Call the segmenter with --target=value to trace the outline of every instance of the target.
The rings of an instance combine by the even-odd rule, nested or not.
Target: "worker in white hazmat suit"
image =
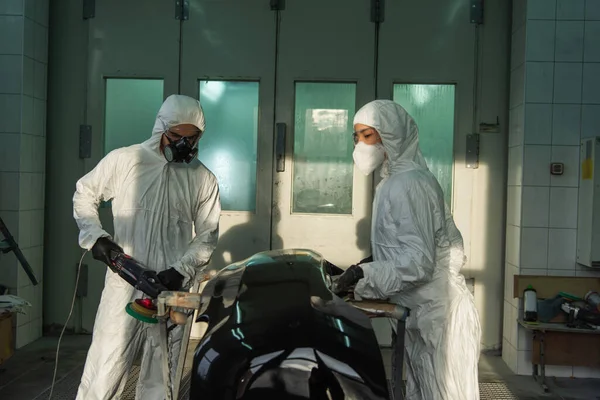
[[[114,150],[101,160],[95,168],[77,182],[74,198],[74,217],[80,229],[79,242],[81,247],[92,251],[94,258],[109,264],[110,250],[122,251],[156,271],[161,282],[171,290],[187,290],[194,283],[197,274],[208,262],[217,244],[220,213],[219,189],[215,177],[196,157],[198,142],[205,129],[204,113],[198,101],[187,96],[173,95],[165,100],[158,113],[151,137],[143,143]],[[77,396],[81,400],[119,399],[136,356],[141,351],[142,361],[135,399],[163,400],[166,395],[162,372],[162,358],[158,325],[144,323],[126,314],[125,306],[143,295],[111,270],[107,270],[105,284],[95,322],[92,341]],[[114,237],[104,230],[99,220],[98,207],[101,201],[111,200],[114,222]],[[173,367],[179,353],[183,329],[179,326],[170,333],[171,363]]]
[[[382,165],[382,181],[377,188],[374,201],[371,236],[373,260],[349,267],[336,283],[336,291],[343,291],[356,284],[355,293],[362,298],[375,299],[387,299],[410,309],[410,314],[406,320],[407,400],[479,400],[478,374],[481,328],[473,297],[466,287],[465,280],[460,271],[465,262],[462,237],[445,203],[441,187],[428,168],[419,148],[418,128],[411,116],[400,106],[392,101],[378,100],[365,105],[354,117],[355,141],[354,161],[358,167],[366,176]]]

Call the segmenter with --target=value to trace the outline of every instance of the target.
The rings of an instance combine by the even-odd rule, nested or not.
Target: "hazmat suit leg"
[[[163,400],[166,395],[163,375],[162,352],[160,345],[160,333],[158,325],[142,323],[131,316],[124,310],[127,304],[142,296],[141,293],[130,286],[116,274],[108,272],[104,289],[94,328],[92,344],[89,350],[80,386],[78,391],[77,400],[98,400],[119,399],[125,386],[137,354],[142,349],[142,360],[136,392],[136,400]],[[183,332],[183,326],[178,326],[170,332],[168,344],[170,354],[171,382],[174,381]]]
[[[103,291],[94,326],[92,342],[88,353],[76,400],[101,400],[118,399],[126,382],[142,338],[139,325],[142,324],[126,313],[125,307],[135,296],[136,291],[117,275],[108,271],[105,281],[105,287]]]
[[[457,296],[448,307],[439,306],[439,310],[448,313],[447,322],[436,326],[428,325],[428,313],[437,313],[427,307],[407,319],[406,330],[407,385],[406,400],[479,400],[478,374],[477,370],[480,348],[479,343],[463,339],[480,336],[480,327],[475,306],[471,298],[466,296]]]
[[[416,321],[407,320],[405,343],[407,350],[406,355],[406,361],[408,366],[406,396],[406,400],[441,400],[445,398],[433,393],[437,384],[436,373],[441,372],[441,368],[436,369],[435,358],[431,351],[431,346],[426,345],[422,339],[421,332],[416,326]],[[441,348],[438,356],[445,352]]]
[[[166,385],[163,378],[163,357],[162,350],[160,346],[160,335],[159,326],[154,325],[147,328],[147,336],[143,346],[143,355],[141,364],[139,380],[137,384],[135,400],[158,399],[162,399],[166,398]],[[184,332],[183,326],[176,326],[169,334],[168,346],[169,352],[169,362],[171,378],[171,388],[175,382],[176,368],[182,343],[183,332]]]

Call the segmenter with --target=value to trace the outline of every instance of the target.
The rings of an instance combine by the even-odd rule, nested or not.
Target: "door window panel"
[[[259,97],[259,83],[247,81],[201,81],[199,85],[200,99],[206,118],[206,131],[199,143],[198,157],[215,175],[219,183],[222,209],[226,211],[247,211],[254,212],[256,208],[257,150]]]
[[[108,78],[106,82],[104,130],[104,155],[118,148],[125,147],[143,142],[150,138],[157,114],[163,102],[163,79],[142,79]],[[100,208],[110,208],[111,201],[100,203]]]
[[[415,120],[419,129],[419,141],[421,150],[430,170],[437,178],[442,188],[447,204],[451,205],[454,153],[453,146],[454,142],[455,92],[455,86],[451,84],[394,84],[393,101],[403,106],[406,110]]]
[[[133,79],[111,78],[106,80],[104,150],[105,155],[115,149],[140,143],[150,138],[157,114],[163,101],[163,79]]]
[[[295,86],[295,111],[294,132],[292,213],[352,214],[353,164],[352,154],[353,150],[353,142],[351,138],[353,116],[355,112],[356,83],[319,83],[297,82]]]

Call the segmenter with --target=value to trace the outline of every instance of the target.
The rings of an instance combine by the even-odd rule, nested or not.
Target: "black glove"
[[[91,249],[92,253],[94,259],[98,260],[104,263],[112,269],[114,268],[111,262],[112,257],[111,252],[123,253],[123,249],[108,237],[100,237],[96,242]]]
[[[163,285],[168,289],[172,291],[176,291],[181,289],[184,278],[184,276],[179,273],[175,268],[172,267],[168,269],[160,272],[157,276]]]
[[[326,260],[325,260],[324,264],[327,272],[330,276],[335,276],[342,275],[345,271],[342,269]]]
[[[364,263],[368,263],[373,262],[373,257],[372,255],[362,260],[357,264],[359,265]]]
[[[364,273],[361,267],[357,265],[352,265],[338,278],[336,282],[334,291],[336,294],[346,292],[349,288],[355,284],[364,277]]]

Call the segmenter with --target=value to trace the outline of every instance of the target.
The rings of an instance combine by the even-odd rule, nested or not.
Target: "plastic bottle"
[[[535,289],[531,285],[530,284],[524,292],[524,321],[529,322],[537,322],[538,317],[537,312],[537,293]]]

